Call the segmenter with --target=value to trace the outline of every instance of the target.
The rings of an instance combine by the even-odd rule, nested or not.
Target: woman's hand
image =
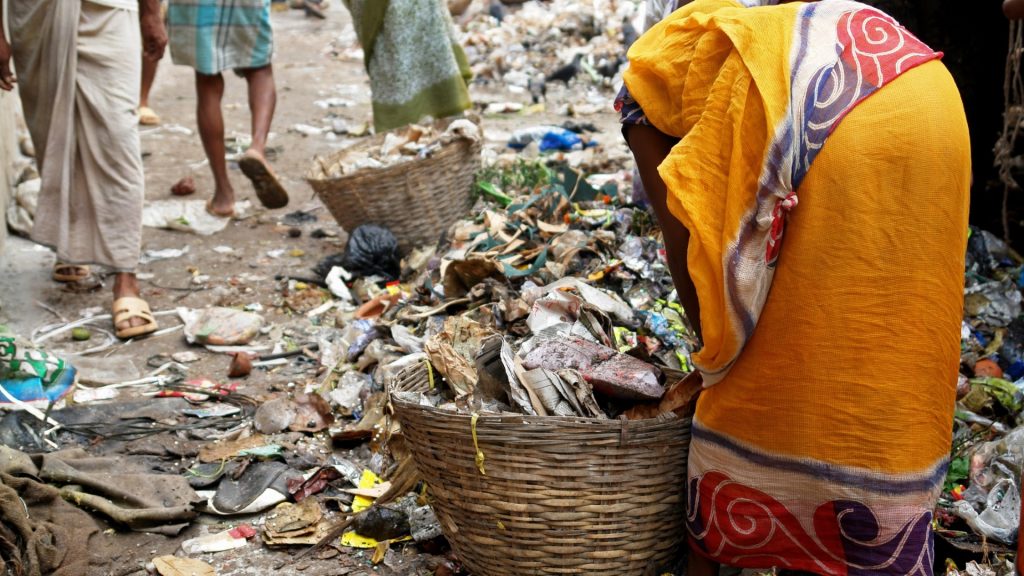
[[[7,91],[13,90],[16,80],[10,66],[12,51],[10,46],[3,34],[0,30],[0,89]]]

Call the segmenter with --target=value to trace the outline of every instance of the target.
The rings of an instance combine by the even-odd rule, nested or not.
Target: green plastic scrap
[[[23,342],[10,335],[0,337],[0,379],[13,378],[40,378],[45,387],[51,385],[58,381],[69,366],[64,359],[39,349],[33,348],[27,342]]]
[[[967,400],[974,395],[974,387],[978,387],[984,391],[1006,409],[1012,413],[1016,413],[1021,411],[1021,394],[1017,387],[1012,383],[1006,380],[999,378],[987,377],[985,378],[976,378],[969,381],[972,386],[972,392],[967,395],[969,396],[964,398],[965,404],[971,407]]]
[[[636,346],[637,340],[636,333],[625,327],[619,326],[613,326],[613,334],[617,350],[623,353],[627,352]]]
[[[476,183],[476,186],[479,191],[495,200],[503,207],[508,207],[513,200],[513,198],[504,193],[496,186],[492,182],[481,181]]]
[[[515,268],[507,263],[503,262],[504,273],[506,277],[511,278],[524,277],[533,275],[540,271],[546,264],[547,260],[548,248],[545,246],[535,259],[532,265],[524,269]]]

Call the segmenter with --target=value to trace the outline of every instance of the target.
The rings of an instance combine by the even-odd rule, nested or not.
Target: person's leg
[[[221,109],[221,103],[224,90],[224,79],[221,74],[205,75],[197,72],[195,76],[196,80],[197,106],[197,119],[200,135],[215,180],[215,192],[210,204],[210,211],[218,215],[231,215],[234,207],[234,192],[229,179],[225,156],[224,125]]]
[[[244,175],[252,182],[258,198],[265,207],[275,209],[287,205],[289,199],[287,192],[280,183],[266,159],[266,145],[276,104],[276,91],[272,68],[269,64],[262,67],[242,70],[241,74],[246,77],[252,126],[252,141],[250,147],[239,160],[239,166]]]
[[[158,61],[143,57],[142,60],[142,78],[139,105],[140,109],[149,107],[148,99],[157,71],[158,65]]]
[[[248,98],[251,115],[252,142],[249,150],[258,154],[261,158],[265,158],[265,149],[276,105],[276,89],[271,64],[263,67],[243,70],[242,73],[246,79],[248,86]]]
[[[635,125],[627,128],[627,140],[633,153],[646,192],[663,233],[668,264],[681,303],[698,338],[701,338],[700,309],[695,287],[689,275],[687,263],[687,252],[689,240],[689,232],[676,217],[671,214],[667,204],[668,190],[658,172],[658,166],[662,163],[677,141],[651,126]]]

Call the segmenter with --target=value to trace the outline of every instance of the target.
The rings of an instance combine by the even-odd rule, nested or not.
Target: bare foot
[[[234,209],[235,201],[233,188],[218,188],[213,197],[207,204],[207,209],[211,214],[221,217],[230,217],[234,215]]]
[[[140,292],[137,279],[134,273],[116,273],[113,290],[114,300],[125,297],[131,297],[140,298]],[[115,326],[116,329],[121,330],[132,327],[138,327],[147,323],[143,318],[134,317]]]

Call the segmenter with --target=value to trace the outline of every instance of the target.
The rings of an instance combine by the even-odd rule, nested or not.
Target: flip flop
[[[53,281],[65,283],[79,282],[88,278],[91,274],[89,266],[60,263],[56,263],[53,269],[52,275]]]
[[[155,126],[161,123],[160,117],[150,107],[144,106],[138,109],[139,124],[146,126]]]
[[[266,208],[273,209],[284,207],[288,204],[289,198],[287,192],[281,184],[267,163],[258,156],[247,152],[239,159],[239,166],[244,175],[252,182],[259,200]]]
[[[235,514],[245,509],[255,501],[269,489],[274,490],[284,495],[288,495],[287,482],[289,478],[301,477],[301,474],[294,471],[285,464],[273,461],[252,462],[239,479],[227,478],[222,479],[217,488],[215,496],[211,499],[211,503],[215,509],[226,513]]]
[[[113,304],[113,321],[116,336],[120,339],[127,339],[155,332],[159,327],[146,301],[136,297],[123,297],[115,300]],[[130,326],[122,329],[116,328],[121,324],[136,318],[143,319],[147,323],[137,326]]]
[[[236,214],[234,209],[227,213],[219,213],[213,210],[212,203],[212,198],[206,202],[205,208],[208,213],[216,217],[221,218],[233,218]]]

